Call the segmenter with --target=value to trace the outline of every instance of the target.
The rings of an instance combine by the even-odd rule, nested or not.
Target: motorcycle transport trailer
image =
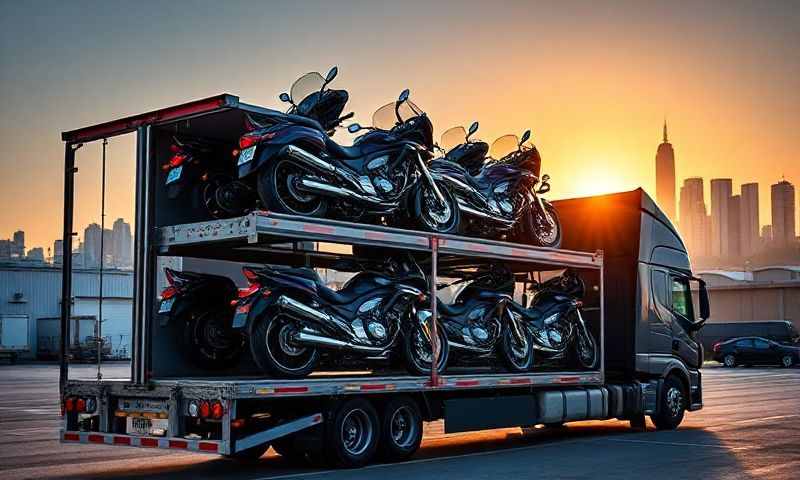
[[[443,419],[446,432],[560,423],[589,419],[628,419],[640,429],[647,414],[660,419],[668,411],[665,400],[668,387],[683,394],[677,405],[679,412],[701,408],[700,374],[677,355],[643,372],[638,343],[631,343],[643,327],[637,311],[623,309],[614,324],[625,329],[626,335],[613,334],[615,344],[608,345],[605,309],[607,304],[638,305],[651,295],[639,292],[636,267],[615,273],[605,268],[602,241],[581,251],[546,249],[483,239],[436,235],[381,226],[296,217],[258,211],[239,217],[216,220],[201,218],[186,204],[166,199],[160,190],[166,178],[161,166],[169,160],[171,138],[175,135],[215,140],[226,153],[237,143],[246,114],[270,114],[270,110],[240,102],[237,96],[222,95],[64,133],[65,149],[64,250],[72,252],[74,184],[76,153],[82,144],[135,131],[136,147],[133,326],[131,380],[69,381],[68,359],[62,352],[60,386],[63,417],[60,439],[63,443],[98,444],[181,450],[245,458],[259,457],[271,445],[284,456],[322,455],[340,466],[364,465],[379,451],[384,459],[397,460],[413,455],[421,439],[421,422]],[[227,371],[203,371],[187,363],[175,351],[174,339],[157,319],[159,268],[175,257],[196,266],[256,263],[330,268],[343,258],[355,258],[361,246],[427,255],[426,267],[434,289],[440,277],[457,278],[470,266],[499,260],[525,279],[569,268],[577,270],[589,286],[584,302],[584,316],[600,346],[600,360],[595,369],[583,370],[544,365],[527,373],[507,373],[493,369],[452,369],[441,376],[415,377],[389,369],[366,372],[324,372],[299,380],[270,379],[255,371],[249,358]],[[71,298],[71,255],[64,256],[62,298]],[[69,337],[70,301],[62,301],[62,350]],[[621,352],[629,352],[631,361],[619,361],[619,370],[607,372],[606,357],[618,358]],[[610,291],[631,297],[621,302],[606,291],[609,282],[625,282]],[[650,220],[644,214],[628,222],[629,228]],[[436,301],[430,307],[436,319]]]

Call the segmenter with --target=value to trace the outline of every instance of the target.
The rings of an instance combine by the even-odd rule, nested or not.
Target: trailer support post
[[[59,392],[62,397],[68,378],[68,354],[67,350],[69,345],[71,309],[72,253],[73,222],[74,200],[74,175],[77,170],[75,166],[75,153],[83,144],[66,143],[65,148],[64,194],[63,240],[62,251],[62,281],[60,331],[60,359]]]
[[[432,349],[430,382],[433,387],[439,386],[438,369],[439,344],[437,322],[438,324],[437,305],[438,301],[437,292],[437,281],[438,253],[439,239],[436,235],[432,235],[430,240],[431,256],[431,271],[430,282],[432,322],[431,329],[431,345]]]

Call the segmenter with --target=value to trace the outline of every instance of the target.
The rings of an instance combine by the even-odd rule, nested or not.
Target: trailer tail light
[[[200,417],[205,419],[209,417],[210,413],[210,406],[208,402],[203,400],[200,404],[199,409]]]
[[[243,267],[242,272],[249,284],[259,283],[259,277],[257,273],[254,269],[247,267]]]
[[[178,291],[174,286],[169,286],[162,291],[161,295],[161,299],[164,300],[171,298],[177,295]]]
[[[218,401],[217,401],[212,404],[211,409],[211,414],[212,418],[216,419],[220,419],[222,418],[224,413],[224,409],[222,403]]]
[[[77,411],[77,412],[81,413],[86,411],[86,401],[82,398],[78,398],[75,403],[75,407]]]
[[[247,134],[240,137],[239,142],[239,150],[243,150],[253,146],[264,140],[269,140],[273,138],[277,135],[277,132],[271,132],[263,134]]]
[[[185,154],[180,154],[180,153],[175,155],[170,159],[169,164],[170,168],[175,168],[181,165],[187,160],[188,156]]]
[[[67,413],[72,412],[75,410],[75,402],[73,398],[67,398],[64,403],[64,407]]]

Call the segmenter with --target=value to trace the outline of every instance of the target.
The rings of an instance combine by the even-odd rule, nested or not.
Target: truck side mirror
[[[710,310],[708,294],[705,281],[698,279],[699,285],[699,316],[703,321],[707,320],[710,316]]]

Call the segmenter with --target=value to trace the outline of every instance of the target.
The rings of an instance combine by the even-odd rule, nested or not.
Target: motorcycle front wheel
[[[292,338],[300,327],[292,320],[281,314],[273,316],[271,311],[266,313],[254,327],[249,338],[250,350],[255,362],[260,369],[281,378],[303,378],[310,374],[316,367],[319,361],[319,353],[316,348],[304,345],[299,345],[293,342]]]
[[[458,233],[460,226],[460,212],[456,198],[443,182],[435,182],[445,201],[443,206],[431,188],[425,184],[421,185],[416,191],[414,202],[414,210],[417,216],[417,225],[430,232],[442,234],[454,234]]]
[[[501,355],[502,359],[509,371],[516,372],[527,372],[533,369],[534,365],[534,345],[533,338],[530,332],[527,328],[522,328],[523,342],[521,343],[516,340],[510,328],[507,327],[503,329],[501,343]]]
[[[278,159],[269,164],[267,168],[260,170],[258,181],[258,194],[261,200],[268,210],[280,213],[311,217],[324,217],[327,210],[327,199],[319,196],[298,190],[296,186],[298,179],[302,176],[312,172],[287,159]]]
[[[574,349],[573,355],[575,364],[580,367],[587,370],[596,368],[599,360],[599,352],[597,343],[594,337],[591,333],[583,334],[580,330],[576,332],[576,337],[573,345]]]
[[[562,230],[560,220],[556,209],[550,204],[544,204],[544,213],[539,213],[535,212],[533,206],[520,220],[522,223],[520,242],[531,244],[538,246],[552,248],[560,248],[562,239]]]
[[[404,336],[404,350],[407,370],[414,375],[427,375],[431,374],[432,356],[431,345],[422,330],[421,326],[416,326]],[[437,373],[443,373],[446,367],[449,355],[449,344],[443,328],[439,325],[437,329],[437,335],[439,339],[439,353],[437,361]]]
[[[244,340],[240,333],[233,331],[229,327],[232,311],[225,308],[210,308],[203,311],[190,312],[184,325],[182,349],[192,363],[203,368],[214,370],[230,368],[237,364],[244,348]]]

